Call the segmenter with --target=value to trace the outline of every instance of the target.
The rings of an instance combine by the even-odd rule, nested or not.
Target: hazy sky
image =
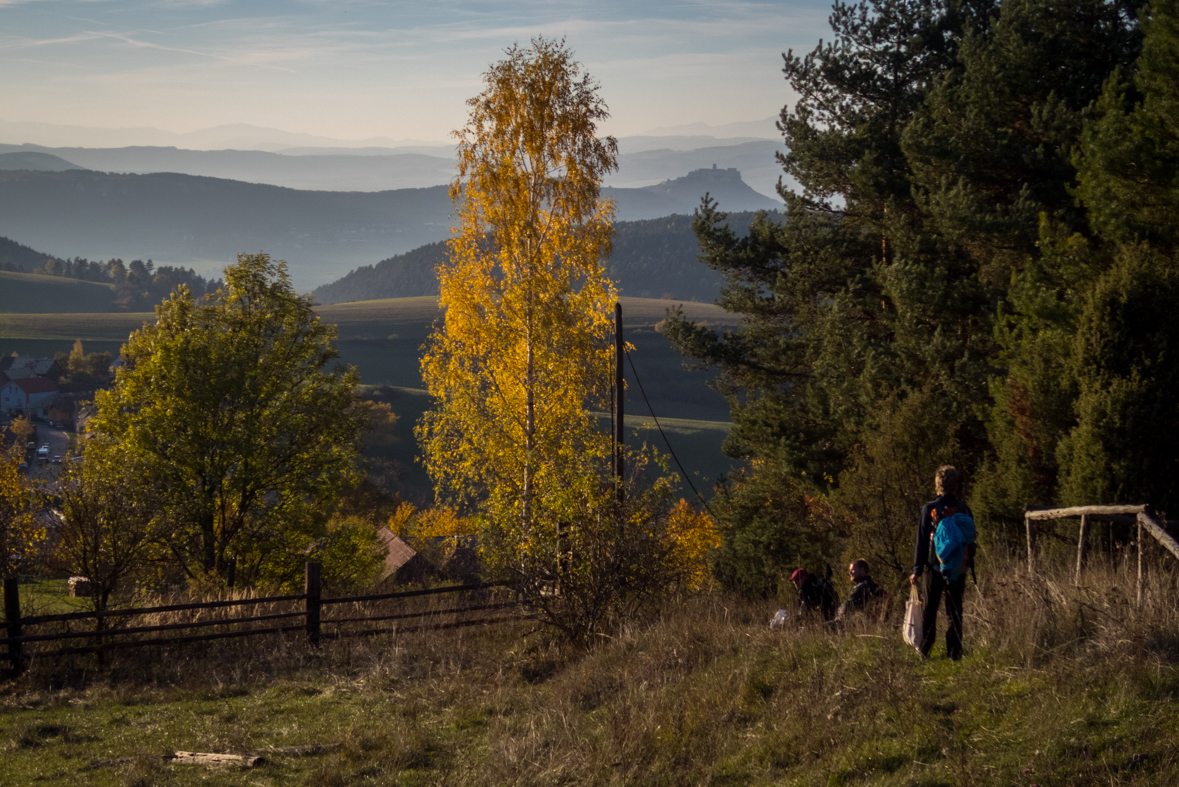
[[[378,137],[442,141],[466,119],[465,100],[481,90],[480,74],[514,42],[525,43],[537,34],[564,38],[597,81],[613,115],[604,131],[620,136],[644,133],[656,128],[701,122],[714,126],[774,116],[790,98],[781,73],[781,53],[789,48],[809,51],[827,31],[830,0],[741,1],[491,0],[388,2],[357,0],[0,0],[0,120],[116,128],[146,126],[181,133],[223,124],[243,123],[351,140]]]

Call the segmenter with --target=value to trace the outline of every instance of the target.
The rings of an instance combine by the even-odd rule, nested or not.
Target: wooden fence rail
[[[5,636],[0,643],[6,647],[0,658],[9,662],[12,672],[19,672],[29,659],[105,652],[130,648],[171,645],[302,631],[313,646],[322,640],[465,627],[517,619],[518,615],[458,619],[462,614],[512,611],[520,607],[515,600],[488,600],[481,597],[495,589],[510,587],[506,582],[493,582],[349,597],[323,598],[320,591],[320,564],[308,563],[305,569],[305,589],[303,594],[154,606],[127,609],[21,616],[18,581],[14,578],[4,579]],[[406,600],[445,594],[465,596],[473,602],[440,609],[388,609],[387,603],[403,604]],[[386,626],[356,630],[355,624],[448,618],[440,622],[406,626]],[[191,618],[183,620],[151,620],[135,625],[126,625],[147,616],[174,616],[178,613],[193,613]],[[179,636],[146,636],[142,635],[217,628],[225,629],[208,633],[189,633]],[[53,624],[66,627],[64,631],[29,631]],[[343,615],[325,616],[325,608],[338,608]],[[38,646],[53,643],[72,643],[48,650]],[[74,631],[72,625],[90,622],[91,626]],[[287,625],[254,625],[289,620]],[[237,610],[248,610],[256,614],[234,615]],[[210,613],[223,613],[215,617],[206,617]],[[351,610],[339,605],[352,604]]]
[[[1136,545],[1137,559],[1137,604],[1142,604],[1145,567],[1144,539],[1148,534],[1179,560],[1179,542],[1169,533],[1169,528],[1179,524],[1175,521],[1163,521],[1155,515],[1149,504],[1135,505],[1100,505],[1078,506],[1064,508],[1028,507],[1024,513],[1027,536],[1027,561],[1029,573],[1036,573],[1036,543],[1041,532],[1038,522],[1075,518],[1079,518],[1080,522],[1077,551],[1075,582],[1080,585],[1090,521],[1103,521],[1116,524],[1137,525]],[[1056,535],[1051,531],[1046,531],[1046,535]]]

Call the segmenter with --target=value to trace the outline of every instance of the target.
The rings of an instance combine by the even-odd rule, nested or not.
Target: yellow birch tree
[[[600,179],[616,166],[617,144],[613,137],[597,138],[595,125],[609,116],[595,84],[563,43],[540,38],[527,50],[515,45],[484,75],[486,90],[470,100],[468,125],[456,132],[459,174],[450,189],[459,222],[449,242],[451,258],[437,269],[444,320],[429,339],[422,374],[435,406],[417,427],[426,465],[441,499],[480,503],[501,526],[517,529],[520,540],[550,541],[559,503],[571,489],[596,489],[598,460],[609,455],[609,437],[596,429],[588,411],[603,408],[609,396],[611,308],[616,295],[602,265],[610,250],[614,204],[600,199]]]

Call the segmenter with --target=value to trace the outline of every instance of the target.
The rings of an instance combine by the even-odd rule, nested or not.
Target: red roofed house
[[[24,414],[31,418],[35,417],[43,419],[47,417],[45,405],[58,393],[58,388],[52,380],[40,377],[29,377],[8,381],[0,390],[0,411],[7,415]]]

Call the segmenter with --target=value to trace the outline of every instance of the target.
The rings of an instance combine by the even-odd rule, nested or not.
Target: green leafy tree
[[[111,354],[107,352],[85,354],[81,340],[76,340],[70,353],[59,353],[55,354],[55,360],[62,369],[64,373],[60,382],[87,385],[103,384],[109,381],[111,376],[110,370]]]
[[[321,323],[307,299],[294,293],[284,264],[261,254],[243,255],[225,271],[225,287],[216,297],[196,301],[185,286],[156,308],[157,321],[134,333],[121,352],[124,359],[112,390],[97,393],[94,429],[129,455],[151,476],[155,498],[165,525],[161,536],[169,553],[190,577],[227,579],[232,572],[247,581],[265,574],[268,563],[304,545],[303,535],[322,528],[323,510],[354,477],[361,434],[368,412],[356,401],[357,372],[335,365],[334,328]]]
[[[106,610],[116,599],[132,597],[146,568],[161,555],[159,547],[163,523],[149,469],[144,460],[122,450],[106,437],[99,435],[86,440],[83,463],[69,463],[58,481],[55,495],[58,520],[55,536],[55,557],[57,566],[74,575],[89,579],[90,599],[96,610]]]
[[[22,456],[23,445],[17,445],[8,450],[0,450],[0,551],[0,576],[7,577],[30,570],[40,553],[40,548],[46,537],[45,527],[35,515],[40,502],[40,497],[19,468]]]

